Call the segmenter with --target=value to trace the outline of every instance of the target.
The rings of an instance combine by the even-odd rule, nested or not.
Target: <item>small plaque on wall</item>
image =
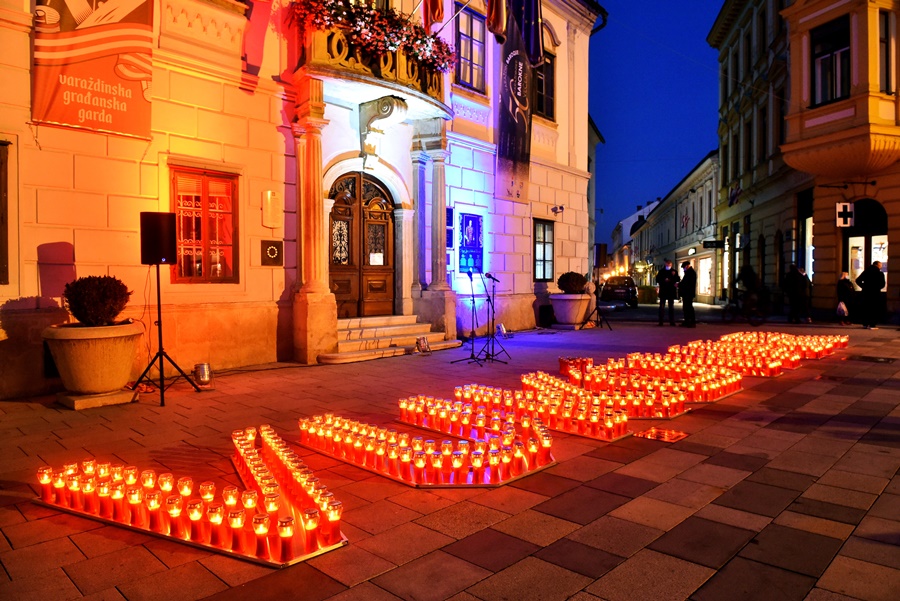
[[[283,251],[283,241],[279,240],[261,240],[261,266],[284,266]]]

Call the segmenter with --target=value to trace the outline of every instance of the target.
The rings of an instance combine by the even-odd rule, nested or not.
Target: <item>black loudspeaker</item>
[[[141,263],[145,265],[166,264],[174,264],[177,259],[176,236],[176,213],[160,212],[140,212],[141,253]]]

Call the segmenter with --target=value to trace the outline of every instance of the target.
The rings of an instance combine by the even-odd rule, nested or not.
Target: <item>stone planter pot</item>
[[[77,409],[128,402],[134,400],[135,392],[123,390],[131,375],[139,342],[144,329],[138,322],[118,325],[97,327],[84,326],[80,324],[67,324],[50,326],[41,333],[48,345],[67,393],[59,396],[61,404]]]
[[[554,315],[557,322],[563,325],[578,325],[582,323],[586,316],[590,305],[591,295],[587,294],[551,294],[549,298],[554,311]]]

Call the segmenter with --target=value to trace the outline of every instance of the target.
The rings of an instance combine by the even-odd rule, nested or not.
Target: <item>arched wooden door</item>
[[[394,296],[393,202],[387,190],[378,180],[364,173],[348,173],[338,178],[330,189],[329,196],[334,202],[330,217],[330,288],[335,295],[339,318],[387,315],[393,314]]]

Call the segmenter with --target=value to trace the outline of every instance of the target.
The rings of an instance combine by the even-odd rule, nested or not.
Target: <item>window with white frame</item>
[[[534,281],[539,282],[546,282],[553,281],[554,277],[554,222],[544,220],[534,219]]]
[[[457,62],[456,77],[456,83],[473,89],[480,92],[485,92],[485,34],[486,28],[485,17],[461,4],[457,4],[456,8],[459,13],[457,20],[456,43]]]
[[[535,87],[535,114],[550,120],[555,120],[555,114],[554,88],[555,84],[555,56],[545,52],[544,57],[544,62],[538,67],[534,69]]]
[[[850,22],[848,14],[813,29],[810,34],[810,41],[812,65],[811,72],[812,100],[815,106],[850,97],[850,71],[851,67],[850,46]]]

